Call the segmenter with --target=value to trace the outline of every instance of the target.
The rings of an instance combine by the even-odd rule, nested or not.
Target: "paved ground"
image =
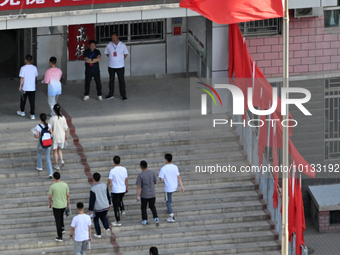
[[[340,232],[334,233],[320,233],[316,230],[312,224],[311,219],[306,219],[306,223],[305,240],[306,244],[309,249],[309,254],[318,255],[339,255],[340,253]]]
[[[84,123],[93,123],[93,132],[103,123],[112,123],[112,126],[121,121],[131,120],[131,125],[136,125],[143,121],[143,115],[147,114],[150,116],[164,116],[164,119],[169,118],[175,118],[184,114],[188,111],[190,106],[189,89],[189,80],[184,78],[168,78],[158,79],[147,77],[141,77],[132,79],[127,81],[128,102],[122,102],[118,92],[118,85],[116,88],[115,98],[110,100],[99,102],[96,98],[95,84],[92,84],[91,93],[91,99],[86,102],[82,101],[83,91],[83,84],[77,84],[65,85],[63,88],[63,94],[60,98],[59,102],[72,117],[74,125],[79,128]],[[30,131],[38,122],[29,119],[29,105],[26,106],[26,117],[23,118],[16,115],[16,111],[19,110],[19,103],[20,93],[18,90],[19,80],[1,79],[0,84],[1,93],[0,96],[0,141],[1,139],[0,147],[4,145],[6,141],[14,141],[18,139],[22,141],[34,141]],[[321,234],[316,231],[308,218],[306,222],[307,229],[305,233],[305,237],[306,245],[311,248],[309,254],[320,255],[335,255],[340,254],[340,233]],[[36,113],[37,117],[42,112],[48,113],[49,109],[46,98],[46,86],[39,83],[36,95]],[[103,83],[103,96],[106,96],[108,91],[107,83]]]

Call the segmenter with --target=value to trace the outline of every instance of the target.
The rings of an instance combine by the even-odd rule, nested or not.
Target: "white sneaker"
[[[102,101],[102,96],[98,96],[98,100],[101,101]]]
[[[121,213],[122,216],[126,216],[126,214],[124,210],[122,210]]]
[[[17,115],[21,116],[22,117],[26,116],[25,115],[25,112],[17,111]]]
[[[106,235],[109,236],[111,235],[111,231],[109,227],[107,230],[106,228]]]
[[[64,166],[65,163],[64,160],[61,160],[61,166]]]
[[[36,170],[41,171],[44,169],[42,168],[40,168],[36,167]]]
[[[57,165],[55,165],[54,168],[56,170],[60,170],[60,167]]]
[[[114,226],[119,226],[123,225],[119,222],[115,221],[116,222],[112,222],[110,223]]]
[[[157,218],[155,218],[155,221],[156,227],[159,227],[159,219]]]
[[[30,115],[30,119],[33,120],[35,120],[35,115]]]
[[[94,237],[99,238],[101,238],[101,235],[94,234]]]
[[[174,223],[175,222],[175,218],[171,216],[167,219],[168,224],[169,223]]]
[[[84,102],[85,101],[89,100],[90,97],[87,95],[83,97]]]

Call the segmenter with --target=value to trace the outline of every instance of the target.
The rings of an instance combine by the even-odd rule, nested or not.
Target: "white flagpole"
[[[282,244],[281,249],[282,255],[289,255],[289,248],[288,225],[288,180],[289,158],[289,127],[283,127],[283,148],[282,152],[283,156],[283,163],[282,186]],[[284,14],[283,45],[283,87],[288,89],[289,85],[289,5],[288,0],[284,0],[285,5],[284,6]],[[287,120],[289,117],[289,107],[287,103],[286,108],[286,113],[283,117],[283,120]]]

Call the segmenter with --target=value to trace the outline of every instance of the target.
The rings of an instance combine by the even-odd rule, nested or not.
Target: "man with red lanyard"
[[[109,58],[109,65],[108,69],[109,75],[109,95],[105,99],[110,99],[114,98],[114,85],[115,73],[117,73],[119,83],[119,87],[121,98],[122,96],[123,101],[127,101],[126,93],[124,75],[125,70],[124,65],[124,61],[126,57],[127,57],[129,53],[125,44],[119,41],[117,33],[113,32],[111,36],[112,41],[106,46],[105,53]]]

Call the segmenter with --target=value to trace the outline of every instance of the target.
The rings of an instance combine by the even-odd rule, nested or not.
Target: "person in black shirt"
[[[89,43],[89,48],[84,51],[85,69],[85,91],[83,99],[85,101],[89,99],[90,88],[90,84],[93,76],[95,81],[96,85],[98,100],[102,101],[102,89],[100,75],[99,63],[101,60],[101,55],[100,51],[96,49],[96,43],[94,40],[90,40]]]

